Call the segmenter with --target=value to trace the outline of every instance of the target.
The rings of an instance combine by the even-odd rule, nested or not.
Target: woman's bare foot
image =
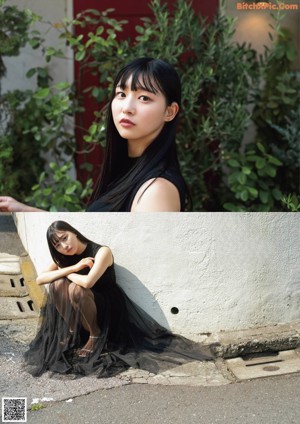
[[[94,351],[96,346],[97,341],[101,338],[100,334],[99,336],[90,336],[86,344],[79,350],[78,355],[80,358],[84,358],[88,357],[93,354]]]

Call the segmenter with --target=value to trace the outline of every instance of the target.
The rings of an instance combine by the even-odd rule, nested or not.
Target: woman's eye
[[[116,92],[115,97],[120,98],[124,98],[125,97],[125,93],[121,91],[117,91],[119,92]]]
[[[150,97],[146,96],[147,95],[143,95],[139,97],[142,101],[146,102],[151,100]]]

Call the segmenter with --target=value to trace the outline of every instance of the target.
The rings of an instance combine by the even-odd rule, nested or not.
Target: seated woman
[[[101,173],[87,207],[87,211],[97,212],[106,211],[129,211],[138,212],[165,211],[170,212],[185,211],[188,206],[189,199],[187,186],[182,176],[177,156],[175,139],[178,119],[178,114],[181,104],[181,85],[179,77],[174,68],[163,60],[145,57],[134,60],[120,70],[114,82],[112,96],[109,103],[106,130],[106,144],[105,155]],[[38,211],[39,209],[23,204],[11,197],[4,196],[0,198],[0,211],[16,212],[23,211]]]
[[[56,221],[47,229],[47,240],[54,263],[37,277],[37,284],[50,283],[46,304],[43,310],[41,325],[25,356],[26,367],[32,375],[38,376],[48,370],[64,374],[70,373],[85,375],[94,373],[99,377],[106,377],[114,375],[130,367],[142,368],[155,374],[173,366],[194,360],[208,360],[213,358],[210,349],[172,333],[161,326],[129,298],[116,282],[112,252],[107,246],[102,246],[87,239],[74,228],[64,221]]]

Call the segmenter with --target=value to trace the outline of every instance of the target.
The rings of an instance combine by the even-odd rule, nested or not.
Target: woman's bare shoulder
[[[176,186],[170,181],[164,178],[160,177],[147,180],[139,189],[134,198],[131,210],[133,212],[176,212],[180,211],[180,197],[179,192]]]

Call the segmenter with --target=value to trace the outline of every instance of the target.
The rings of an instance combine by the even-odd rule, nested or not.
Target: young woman
[[[127,297],[125,293],[116,283],[112,252],[109,248],[95,243],[86,238],[66,222],[56,221],[48,228],[47,238],[53,262],[48,269],[37,277],[37,284],[49,284],[49,292],[40,329],[25,355],[27,370],[36,377],[48,370],[64,374],[70,373],[84,375],[95,373],[99,378],[114,375],[130,367],[142,368],[154,373],[191,360],[207,360],[212,358],[209,348],[201,346],[182,337],[174,335],[162,327]]]
[[[188,200],[187,188],[181,173],[177,156],[175,139],[178,114],[181,103],[181,86],[179,76],[172,66],[160,59],[144,58],[139,58],[126,65],[118,74],[114,82],[112,95],[108,108],[106,146],[105,155],[102,171],[87,207],[87,211],[186,211]],[[0,197],[0,211],[33,211],[37,209],[20,203],[10,197]]]

